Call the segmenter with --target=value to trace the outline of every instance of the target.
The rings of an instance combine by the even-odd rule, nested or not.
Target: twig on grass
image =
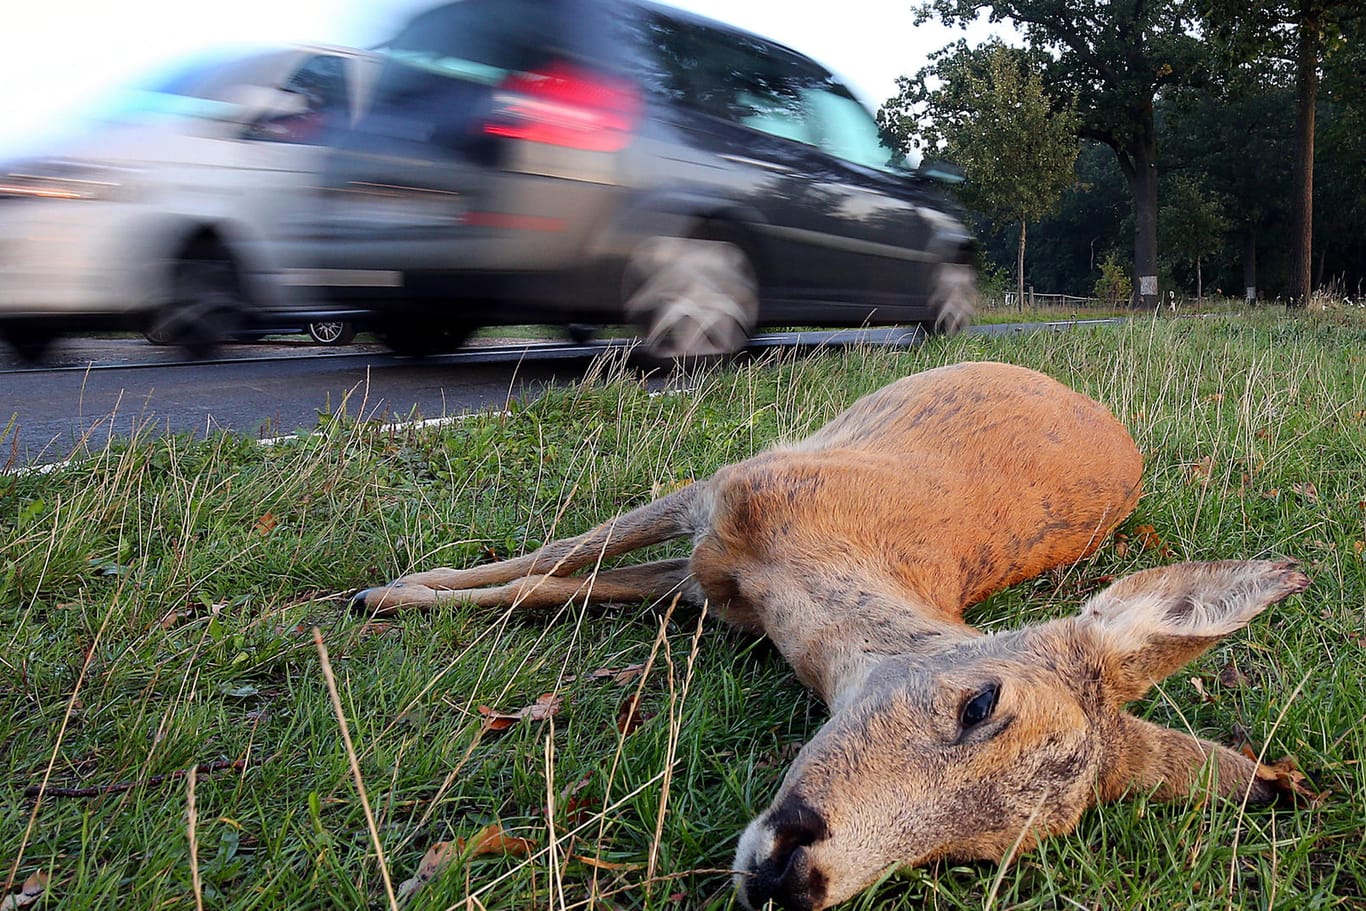
[[[156,786],[185,777],[190,774],[207,774],[228,770],[243,771],[248,763],[244,758],[237,760],[222,760],[199,764],[189,769],[175,770],[169,773],[153,776],[144,780],[123,781],[110,784],[79,787],[50,787],[42,784],[25,787],[25,797],[44,797],[87,798],[124,792],[140,786]]]

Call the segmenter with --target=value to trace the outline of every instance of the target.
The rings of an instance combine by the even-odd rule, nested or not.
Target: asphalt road
[[[63,461],[86,445],[99,449],[111,435],[197,433],[225,430],[261,437],[277,436],[316,426],[319,416],[344,411],[348,416],[389,421],[437,418],[506,405],[510,398],[527,400],[549,384],[579,380],[595,355],[620,342],[598,342],[587,346],[548,342],[519,342],[471,349],[423,360],[394,357],[376,346],[319,347],[296,343],[227,346],[218,360],[185,363],[174,350],[153,348],[140,339],[69,339],[62,342],[40,369],[24,365],[6,352],[0,354],[0,468]],[[762,336],[754,347],[864,343],[898,345],[917,343],[917,333],[894,329]],[[999,334],[1071,327],[1065,323],[974,327],[973,331]]]

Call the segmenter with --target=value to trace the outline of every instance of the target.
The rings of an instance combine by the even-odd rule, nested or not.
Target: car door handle
[[[783,174],[790,174],[794,173],[792,168],[777,163],[734,154],[724,153],[718,156],[724,160],[739,164],[756,167],[773,172]]]

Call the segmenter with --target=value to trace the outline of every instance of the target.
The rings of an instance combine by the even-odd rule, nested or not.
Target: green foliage
[[[1133,287],[1127,268],[1114,251],[1109,251],[1100,264],[1100,277],[1093,290],[1093,294],[1104,306],[1112,308],[1126,305],[1132,297]]]
[[[1314,587],[1216,648],[1138,709],[1157,721],[1231,743],[1237,728],[1273,757],[1292,752],[1328,794],[1318,806],[1264,810],[1199,798],[1162,805],[1141,797],[1086,813],[1075,833],[1051,838],[1007,867],[945,863],[893,876],[849,906],[863,909],[1120,907],[1129,909],[1360,908],[1366,891],[1362,820],[1366,817],[1366,647],[1361,474],[1366,321],[1346,310],[1317,316],[1141,320],[1116,328],[994,337],[970,335],[905,351],[859,349],[765,359],[669,389],[612,368],[505,414],[483,414],[442,427],[396,429],[327,417],[313,435],[267,448],[234,436],[119,441],[51,474],[7,474],[0,481],[0,861],[15,886],[40,869],[51,877],[39,908],[110,908],[315,909],[386,907],[380,870],[310,631],[323,635],[393,883],[412,877],[428,848],[496,825],[531,844],[528,856],[476,855],[436,876],[404,908],[734,908],[728,867],[743,824],[773,796],[795,746],[812,737],[825,715],[772,649],[708,619],[655,605],[511,615],[456,606],[379,620],[347,612],[350,589],[435,563],[467,565],[584,528],[671,486],[821,425],[859,395],[909,372],[974,358],[1032,365],[1105,402],[1132,430],[1146,458],[1145,495],[1124,533],[1077,567],[1014,587],[972,613],[987,630],[1070,613],[1098,580],[1174,560],[1288,555],[1304,563]],[[553,691],[565,700],[558,716],[496,733],[482,731],[479,706],[516,710]],[[622,704],[638,687],[647,720],[626,737],[616,726]],[[186,768],[241,759],[243,766],[198,774],[191,842]],[[649,671],[624,684],[592,671],[650,664]],[[86,796],[24,796],[41,785],[87,789]],[[1141,547],[1150,524],[1168,549]]]

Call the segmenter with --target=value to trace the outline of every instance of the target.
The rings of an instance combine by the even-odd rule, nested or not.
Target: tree
[[[1291,208],[1292,240],[1290,302],[1303,307],[1313,291],[1313,206],[1316,123],[1321,70],[1326,55],[1333,49],[1346,46],[1344,32],[1360,28],[1363,15],[1361,0],[1208,0],[1207,12],[1213,32],[1225,48],[1232,49],[1235,60],[1259,56],[1280,57],[1286,48],[1291,49],[1295,88],[1295,151],[1293,160]]]
[[[1008,221],[1019,226],[1016,260],[1017,301],[1023,302],[1027,226],[1055,209],[1064,190],[1075,181],[1074,167],[1079,150],[1075,115],[1069,106],[1058,108],[1044,90],[1039,74],[1030,72],[1025,54],[995,41],[972,51],[961,42],[940,55],[914,79],[900,82],[901,93],[879,111],[880,124],[905,146],[909,143],[943,154],[963,168],[966,179],[961,192],[966,203],[990,215],[997,223]]]
[[[1134,259],[1141,301],[1147,307],[1157,306],[1157,148],[1153,101],[1164,88],[1203,79],[1206,55],[1195,35],[1195,0],[927,0],[917,11],[918,22],[938,16],[945,24],[966,26],[986,11],[993,22],[1008,21],[1019,27],[1034,50],[1045,52],[1044,84],[1055,97],[1075,97],[1080,137],[1104,143],[1112,149],[1131,189],[1135,214]]]
[[[1166,201],[1161,210],[1160,217],[1173,261],[1193,264],[1196,272],[1196,299],[1203,298],[1202,263],[1221,250],[1231,223],[1225,214],[1226,202],[1205,188],[1199,180],[1187,174],[1181,174],[1171,180],[1163,193]]]

